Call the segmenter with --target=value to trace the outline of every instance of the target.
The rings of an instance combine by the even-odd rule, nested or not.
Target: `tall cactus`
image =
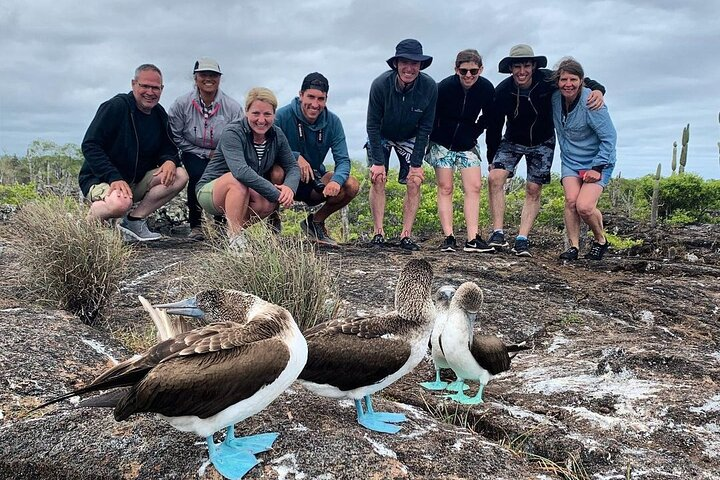
[[[675,140],[673,143],[672,159],[671,164],[671,175],[674,175],[676,171],[677,165],[677,143]]]
[[[652,199],[651,214],[650,224],[651,228],[655,228],[657,224],[658,213],[659,203],[659,192],[661,173],[661,164],[659,163],[657,167],[653,189]]]
[[[689,135],[690,125],[689,124],[683,129],[682,142],[682,147],[681,151],[680,160],[679,174],[684,174],[685,168],[687,161],[687,151],[689,139]]]

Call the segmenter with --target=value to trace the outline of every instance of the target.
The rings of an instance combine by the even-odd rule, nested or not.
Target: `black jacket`
[[[466,90],[463,86],[459,77],[454,74],[438,83],[438,97],[433,128],[430,140],[452,151],[468,151],[476,146],[478,138],[486,128],[487,120],[491,110],[495,91],[491,82],[485,78],[480,77],[471,88]]]
[[[525,146],[537,146],[554,137],[554,129],[551,100],[553,93],[557,90],[557,86],[552,80],[553,71],[546,69],[537,69],[533,74],[533,79],[528,96],[522,96],[511,75],[496,86],[492,118],[488,121],[487,130],[488,162],[492,162],[498,147],[502,138],[510,142]],[[604,87],[595,81],[585,78],[585,86],[605,93]],[[503,125],[506,130],[502,136]]]
[[[120,94],[101,104],[85,135],[82,144],[82,151],[85,159],[79,174],[79,183],[83,194],[87,195],[90,188],[97,183],[111,183],[122,179],[131,184],[140,181],[148,171],[158,167],[169,159],[177,165],[179,164],[178,150],[171,138],[168,127],[168,116],[161,105],[154,106],[160,116],[165,133],[162,137],[162,142],[158,157],[153,163],[139,164],[138,141],[133,112],[137,110],[137,105],[132,92],[125,94]]]

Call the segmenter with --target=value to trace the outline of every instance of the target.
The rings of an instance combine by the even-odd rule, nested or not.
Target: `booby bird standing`
[[[427,261],[414,259],[407,263],[401,271],[395,291],[395,311],[383,315],[332,320],[315,326],[305,332],[309,351],[308,362],[298,379],[301,384],[318,395],[333,398],[346,398],[354,400],[359,424],[371,430],[387,433],[397,433],[401,428],[394,424],[407,420],[403,414],[374,412],[370,395],[381,390],[412,370],[425,355],[435,316],[435,308],[431,298],[432,269]]]
[[[480,287],[472,282],[466,282],[460,286],[451,301],[446,325],[441,338],[442,346],[445,353],[446,361],[456,374],[459,381],[468,380],[476,380],[479,384],[478,393],[473,397],[466,396],[461,388],[456,394],[447,396],[460,403],[467,404],[476,404],[483,403],[482,397],[485,386],[493,376],[509,369],[511,358],[508,352],[515,352],[530,348],[522,344],[506,346],[499,338],[489,335],[474,334],[473,328],[477,314],[482,305],[483,297]]]
[[[156,413],[178,430],[192,432],[206,438],[210,459],[220,473],[228,478],[239,479],[259,462],[254,454],[270,449],[278,434],[274,433],[236,439],[233,430],[234,424],[261,411],[286,389],[297,377],[307,361],[307,345],[295,321],[287,310],[250,294],[231,290],[208,290],[181,302],[154,306],[175,314],[226,320],[183,333],[157,344],[142,354],[118,364],[101,375],[88,386],[54,399],[37,408],[74,396],[96,391],[125,387],[122,391],[114,391],[87,400],[80,405],[114,407],[115,420],[124,420],[136,413],[149,412]],[[228,426],[225,442],[215,445],[212,434]]]
[[[429,390],[444,390],[448,387],[448,383],[440,380],[440,370],[450,368],[446,360],[440,342],[440,338],[446,323],[450,302],[456,290],[452,285],[446,285],[439,288],[434,295],[434,299],[437,313],[432,332],[430,341],[432,358],[435,369],[435,380],[419,384]]]

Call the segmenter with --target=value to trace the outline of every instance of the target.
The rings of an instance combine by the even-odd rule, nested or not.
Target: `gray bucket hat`
[[[395,55],[387,60],[387,63],[391,69],[396,69],[394,62],[399,58],[401,58],[413,61],[417,61],[421,63],[420,68],[422,70],[428,67],[432,62],[433,58],[430,56],[424,55],[421,43],[414,39],[405,39],[397,44]]]
[[[530,60],[536,62],[537,68],[543,68],[547,66],[547,58],[544,56],[535,56],[532,47],[526,44],[519,44],[512,47],[508,56],[502,59],[499,63],[499,73],[504,73],[508,74],[512,73],[512,64],[523,60]]]

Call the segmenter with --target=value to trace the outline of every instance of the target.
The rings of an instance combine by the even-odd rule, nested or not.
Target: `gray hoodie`
[[[196,193],[207,183],[218,178],[228,172],[232,172],[233,176],[242,184],[254,190],[268,200],[277,203],[280,192],[271,182],[264,177],[276,163],[282,167],[285,173],[284,185],[296,192],[300,177],[300,170],[285,135],[279,127],[273,125],[266,135],[267,142],[264,157],[260,160],[253,145],[253,135],[246,117],[227,125],[222,135],[215,151],[196,187]]]

